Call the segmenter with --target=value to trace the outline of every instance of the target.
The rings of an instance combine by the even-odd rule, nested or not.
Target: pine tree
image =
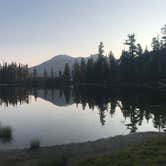
[[[86,75],[86,63],[84,58],[81,58],[80,71],[80,80],[81,82],[85,82],[85,81],[86,77],[85,79]]]
[[[110,72],[109,70],[110,77],[109,75],[109,80],[114,81],[115,78],[117,74],[117,62],[112,52],[113,51],[110,51],[109,56]]]
[[[129,46],[129,54],[133,59],[135,57],[137,52],[137,48],[135,44],[136,40],[135,38],[135,34],[133,33],[134,34],[130,34],[129,33],[128,38],[124,44]]]
[[[35,68],[34,67],[33,72],[32,76],[33,74],[33,79],[36,79],[37,77],[37,69]]]
[[[94,69],[95,73],[94,71],[95,76],[93,77],[95,77],[97,82],[99,82],[103,81],[104,77],[104,61],[105,61],[104,57],[103,53],[104,55],[104,48],[103,50],[104,46],[102,42],[100,42],[98,49],[98,58],[95,64],[95,71]]]
[[[54,79],[54,72],[52,67],[51,70],[51,79]]]
[[[159,51],[160,49],[160,42],[158,38],[154,37],[152,40],[152,44],[151,44],[153,51]]]
[[[137,54],[138,56],[142,56],[143,54],[143,50],[141,44],[137,44]]]
[[[63,78],[65,82],[70,82],[71,80],[71,73],[70,68],[68,63],[66,63],[65,66],[63,74]]]
[[[162,35],[164,35],[162,37],[163,41],[163,45],[165,49],[166,47],[166,26],[165,24],[163,28],[161,28]]]
[[[87,62],[86,71],[86,81],[88,82],[90,82],[94,81],[94,62],[92,58],[89,58]]]
[[[80,66],[78,62],[76,60],[73,66],[73,81],[76,82],[80,82]]]
[[[43,75],[44,79],[48,79],[48,73],[46,69],[47,68],[44,68]]]

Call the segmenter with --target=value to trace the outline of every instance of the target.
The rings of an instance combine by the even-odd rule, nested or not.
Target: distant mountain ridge
[[[35,68],[37,71],[37,75],[39,76],[43,76],[44,70],[46,70],[49,76],[51,72],[51,69],[53,69],[54,73],[56,73],[57,76],[59,72],[60,69],[63,73],[64,68],[66,63],[68,63],[71,68],[72,68],[72,67],[76,60],[79,64],[80,62],[82,57],[74,57],[66,55],[58,55],[56,56],[55,56],[49,60],[46,61],[40,64],[33,67],[29,68],[29,71],[32,73]],[[85,59],[87,59],[86,57]]]
[[[96,54],[92,54],[94,55],[91,55],[87,57],[74,57],[67,55],[59,55],[55,56],[52,58],[38,65],[34,66],[30,68],[29,67],[29,72],[32,73],[35,68],[37,71],[37,75],[39,76],[43,76],[44,70],[46,70],[48,74],[49,77],[51,74],[51,69],[53,69],[54,75],[58,76],[60,69],[63,73],[64,67],[65,69],[65,64],[68,63],[72,71],[73,66],[76,61],[79,63],[80,63],[82,58],[84,58],[86,62],[87,62],[89,58],[95,59],[93,60],[96,61],[98,57],[98,55]]]

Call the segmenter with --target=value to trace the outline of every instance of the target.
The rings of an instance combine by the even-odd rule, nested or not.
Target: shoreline
[[[101,139],[95,141],[91,141],[82,143],[73,143],[62,145],[57,145],[49,147],[41,147],[37,150],[24,149],[20,149],[4,151],[0,151],[0,164],[7,166],[13,165],[16,166],[26,166],[30,165],[32,166],[36,166],[39,161],[44,159],[45,160],[50,160],[64,156],[68,158],[69,159],[69,163],[71,163],[76,160],[88,157],[107,154],[115,153],[121,151],[122,151],[126,148],[131,145],[139,144],[146,141],[159,137],[166,136],[166,133],[152,132],[143,132],[139,133],[131,134],[125,136],[121,135],[113,137]]]

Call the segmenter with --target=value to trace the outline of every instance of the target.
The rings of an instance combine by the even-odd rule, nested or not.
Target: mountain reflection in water
[[[30,104],[32,94],[36,99],[41,98],[57,106],[68,106],[74,104],[81,104],[84,111],[87,107],[93,111],[96,107],[99,112],[99,116],[100,122],[103,126],[107,123],[105,119],[106,117],[106,112],[109,112],[110,118],[114,118],[114,114],[118,106],[123,114],[124,120],[129,117],[129,123],[124,124],[128,130],[132,133],[137,132],[137,126],[141,126],[144,119],[148,122],[151,118],[153,123],[154,128],[158,129],[158,131],[164,131],[166,126],[166,102],[165,104],[166,97],[166,93],[148,91],[132,90],[100,88],[93,88],[95,87],[86,88],[88,87],[74,88],[46,89],[36,89],[16,88],[13,87],[9,88],[0,88],[0,105],[7,107],[11,105],[14,106],[20,105],[25,103]]]

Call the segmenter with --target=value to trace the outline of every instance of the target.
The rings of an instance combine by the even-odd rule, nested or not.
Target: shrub
[[[35,150],[39,149],[40,145],[40,141],[37,139],[33,140],[32,140],[30,144],[30,148],[31,150]]]
[[[9,142],[12,138],[12,129],[11,128],[7,126],[8,127],[0,127],[0,139],[4,142]]]

